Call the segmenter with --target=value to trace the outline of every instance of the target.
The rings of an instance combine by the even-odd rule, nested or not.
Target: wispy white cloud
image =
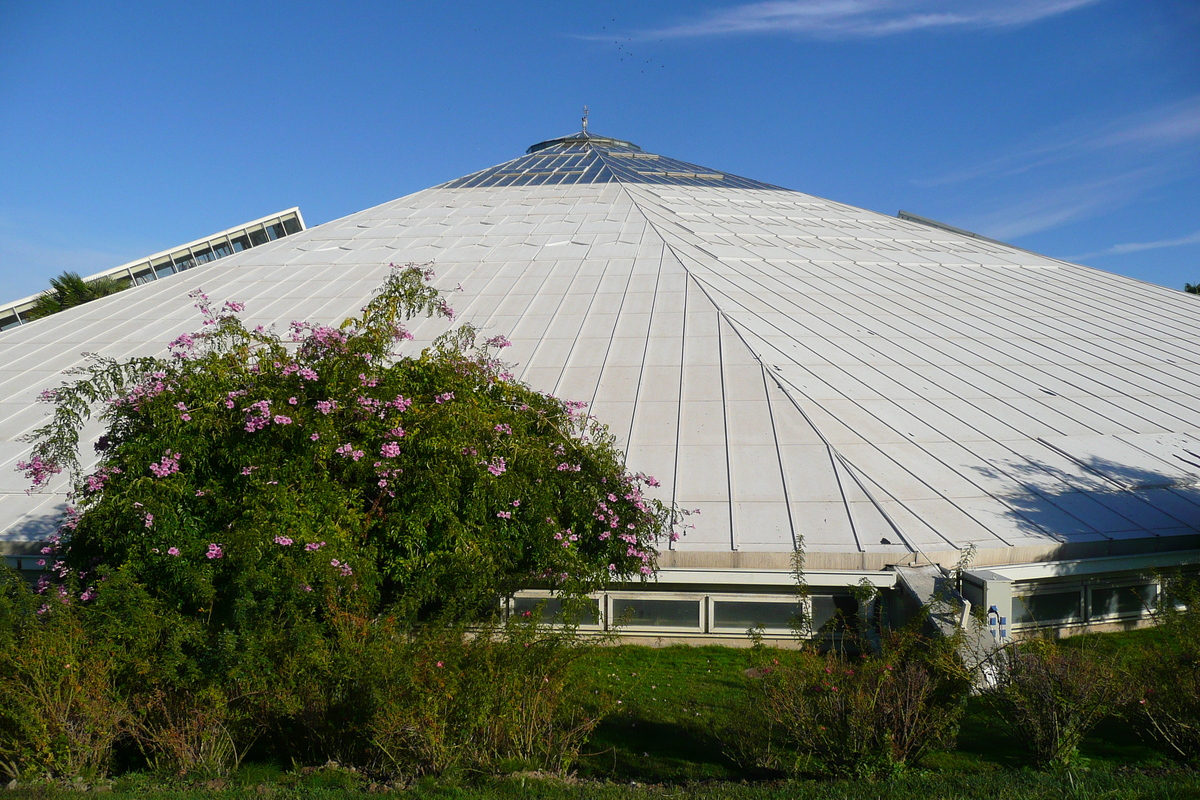
[[[1191,143],[1200,139],[1200,94],[1175,102],[1162,105],[1099,125],[1078,123],[1045,131],[1027,146],[967,168],[934,178],[915,181],[919,187],[932,187],[958,183],[987,176],[1010,176],[1028,172],[1070,159],[1082,158],[1117,149],[1146,152]]]
[[[1007,206],[1001,210],[967,221],[966,227],[997,239],[1007,241],[1049,229],[1121,207],[1129,203],[1130,199],[1165,181],[1164,169],[1159,167],[1145,167],[1089,181],[1040,192],[1032,199]]]
[[[712,12],[702,17],[641,34],[647,38],[686,38],[725,35],[795,35],[813,38],[876,38],[924,30],[972,30],[1016,27],[1066,13],[1104,0],[772,0],[735,6]]]
[[[1068,260],[1081,261],[1107,256],[1120,255],[1142,251],[1196,244],[1200,244],[1200,229],[1190,234],[1181,237],[1147,242],[1134,242],[1117,244],[1104,250],[1072,257]]]

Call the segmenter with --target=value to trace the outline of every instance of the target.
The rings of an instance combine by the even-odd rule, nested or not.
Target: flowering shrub
[[[336,328],[295,321],[284,335],[240,323],[241,303],[215,303],[196,291],[202,330],[173,340],[169,359],[91,360],[77,380],[42,394],[56,413],[34,436],[34,453],[21,466],[37,489],[63,469],[74,475],[74,505],[42,555],[48,571],[22,612],[26,643],[69,622],[116,666],[95,674],[93,717],[110,707],[134,716],[110,731],[135,740],[150,764],[179,773],[217,774],[232,767],[253,742],[280,743],[321,763],[331,757],[418,773],[438,769],[430,750],[397,727],[404,713],[439,714],[435,707],[401,710],[388,697],[435,704],[439,690],[418,654],[434,638],[456,666],[455,715],[477,707],[489,754],[471,756],[478,765],[510,757],[549,767],[567,765],[590,728],[563,685],[566,662],[532,638],[464,638],[462,625],[494,616],[500,596],[533,583],[553,588],[567,603],[609,583],[653,574],[657,541],[672,536],[677,512],[643,494],[654,479],[627,473],[612,436],[581,407],[515,383],[495,354],[509,342],[460,325],[422,353],[404,354],[405,321],[418,314],[453,314],[429,283],[430,270],[397,267],[359,315]],[[89,475],[79,470],[79,430],[97,405],[107,429],[95,446],[101,461]],[[84,747],[77,755],[101,771],[112,738]],[[500,661],[538,680],[517,688],[501,679]],[[14,735],[12,752],[34,752],[29,735]],[[21,672],[14,693],[39,685]],[[0,699],[0,717],[12,719],[13,703]],[[349,731],[378,731],[373,744]],[[538,741],[513,745],[523,730]],[[389,636],[361,636],[364,631],[387,629]]]
[[[75,593],[104,591],[97,579],[119,567],[187,613],[200,613],[233,625],[238,608],[249,609],[272,597],[270,605],[310,614],[333,596],[366,604],[399,602],[408,614],[438,612],[467,617],[518,586],[539,582],[569,595],[654,572],[656,540],[671,535],[675,513],[642,493],[652,479],[627,473],[611,435],[578,407],[512,381],[493,353],[509,343],[501,336],[477,345],[477,332],[467,325],[455,329],[422,354],[400,355],[397,348],[410,337],[402,322],[418,313],[453,313],[428,283],[431,271],[397,267],[360,316],[333,328],[295,321],[286,336],[239,322],[240,302],[218,307],[202,293],[194,293],[203,329],[172,341],[170,359],[92,360],[81,379],[46,394],[57,410],[50,423],[35,433],[35,452],[24,468],[36,485],[63,468],[78,472],[77,435],[92,402],[103,401],[107,433],[97,445],[103,458],[94,473],[77,476],[77,512],[54,554],[60,582]]]

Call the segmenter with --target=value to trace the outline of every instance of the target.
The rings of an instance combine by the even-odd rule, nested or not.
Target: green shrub
[[[572,666],[594,647],[569,629],[553,629],[530,619],[516,618],[467,630],[457,626],[431,626],[416,633],[410,642],[396,647],[393,663],[396,671],[378,686],[377,707],[370,723],[371,740],[386,772],[408,775],[465,771],[493,774],[523,770],[568,771],[588,737],[610,706],[597,702],[589,690],[572,679]]]
[[[1200,582],[1178,579],[1166,583],[1156,614],[1160,633],[1144,646],[1138,668],[1139,695],[1131,706],[1134,712],[1129,716],[1144,734],[1163,745],[1167,751],[1182,759],[1194,761],[1200,757]]]
[[[81,613],[57,599],[34,598],[20,577],[7,570],[0,577],[0,724],[0,760],[14,766],[15,773],[63,778],[104,776],[109,767],[114,744],[127,730],[130,714],[116,682],[118,655],[90,637],[81,622]]]
[[[970,681],[954,655],[953,640],[933,641],[905,631],[883,635],[881,654],[852,657],[841,652],[817,653],[810,649],[775,653],[770,661],[752,670],[742,724],[728,733],[732,749],[741,761],[794,776],[883,778],[917,762],[929,750],[952,745]]]
[[[1010,644],[992,656],[996,684],[983,694],[984,701],[1029,753],[1038,766],[1062,767],[1071,765],[1078,758],[1078,746],[1089,731],[1102,720],[1119,712],[1135,691],[1129,677],[1116,667],[1112,654],[1104,654],[1095,646],[1064,647],[1051,638]]]

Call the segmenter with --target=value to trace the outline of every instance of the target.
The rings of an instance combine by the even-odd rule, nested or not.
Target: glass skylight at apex
[[[468,188],[608,183],[612,182],[777,190],[781,187],[702,167],[675,159],[645,152],[633,143],[583,132],[568,136],[531,145],[525,156],[446,183],[442,188]]]

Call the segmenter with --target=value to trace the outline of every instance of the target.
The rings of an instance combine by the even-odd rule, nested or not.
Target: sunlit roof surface
[[[432,262],[460,317],[515,342],[506,353],[520,378],[539,389],[586,401],[627,448],[629,467],[661,478],[663,497],[701,512],[665,563],[706,567],[783,565],[801,540],[812,568],[867,569],[928,557],[953,564],[961,547],[977,546],[976,566],[1194,547],[1200,527],[1200,299],[1179,292],[643,152],[631,145],[564,139],[520,158],[222,260],[0,334],[0,535],[15,543],[45,534],[63,492],[28,496],[13,463],[29,451],[20,437],[41,423],[48,409],[34,399],[91,351],[114,357],[165,353],[166,341],[198,324],[188,293],[201,286],[212,298],[245,300],[250,323],[335,322],[356,311],[393,262]],[[418,323],[416,347],[443,331],[443,321]]]

